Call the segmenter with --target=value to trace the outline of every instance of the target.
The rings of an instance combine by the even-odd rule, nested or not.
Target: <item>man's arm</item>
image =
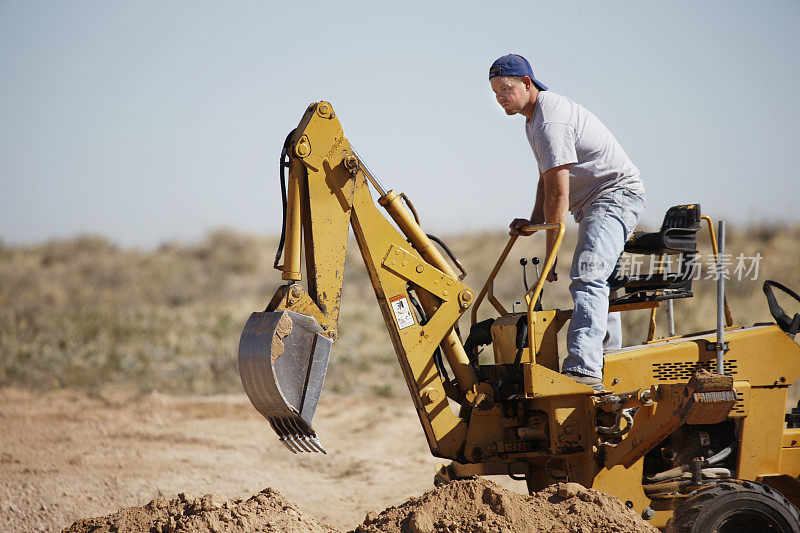
[[[544,214],[544,222],[549,223],[566,223],[569,206],[569,165],[562,165],[544,172],[539,186],[543,186],[544,194],[543,208]],[[557,230],[548,230],[546,236],[546,249],[547,255],[551,254],[557,235]],[[547,274],[547,281],[557,281],[555,270],[556,263],[554,261],[553,268]]]
[[[545,193],[543,176],[540,172],[534,208],[531,215],[531,224],[541,224],[545,222],[544,205]]]
[[[510,235],[522,235],[519,230],[526,225],[557,222],[566,223],[569,201],[569,165],[563,165],[553,168],[540,175],[534,209],[530,220],[517,218],[510,225]],[[556,230],[548,230],[546,237],[546,249],[548,255],[551,251],[557,235]],[[555,271],[557,259],[547,277],[548,281],[557,281],[557,275]]]
[[[529,219],[519,218],[515,218],[509,226],[510,229],[509,234],[513,236],[518,236],[522,235],[519,230],[523,227],[529,225],[541,224],[545,221],[544,210],[544,199],[545,197],[543,175],[540,173],[538,182],[534,208]]]

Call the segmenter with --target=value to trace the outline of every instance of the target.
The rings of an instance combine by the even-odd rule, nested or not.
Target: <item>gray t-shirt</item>
[[[616,139],[597,117],[580,105],[565,97],[549,91],[539,91],[532,119],[525,122],[526,133],[536,158],[541,173],[558,166],[569,164],[569,208],[576,221],[580,221],[587,207],[598,197],[615,189],[623,188],[639,194],[644,194],[644,188],[637,168],[628,157]]]

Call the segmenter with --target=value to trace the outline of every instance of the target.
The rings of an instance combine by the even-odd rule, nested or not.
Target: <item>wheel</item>
[[[740,480],[727,480],[701,487],[676,508],[672,531],[683,533],[737,533],[766,531],[785,533],[800,533],[800,516],[797,509],[780,493],[762,484]]]

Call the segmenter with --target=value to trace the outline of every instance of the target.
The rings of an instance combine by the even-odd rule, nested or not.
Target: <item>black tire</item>
[[[702,487],[694,492],[676,508],[672,531],[683,533],[726,533],[753,532],[800,533],[800,516],[797,509],[780,493],[762,484],[740,480],[727,480]]]

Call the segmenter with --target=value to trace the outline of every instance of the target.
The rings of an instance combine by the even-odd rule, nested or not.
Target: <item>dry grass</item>
[[[103,238],[90,236],[20,247],[0,246],[0,386],[97,389],[113,387],[144,392],[155,390],[172,393],[239,391],[241,387],[236,368],[236,353],[239,333],[250,312],[263,309],[281,280],[271,268],[276,239],[218,230],[197,245],[167,244],[154,251],[119,248]],[[404,392],[405,386],[357,249],[353,243],[349,252],[340,327],[341,339],[335,344],[326,388],[341,394],[368,391],[385,397]],[[800,290],[800,228],[759,227],[729,231],[728,252],[750,255],[760,252],[764,256],[757,281],[730,281],[727,294],[737,324],[771,320],[761,289],[761,282],[768,277]],[[471,272],[465,282],[478,291],[507,238],[501,233],[454,236],[446,239]],[[715,287],[711,281],[696,282],[696,298],[675,303],[679,334],[715,327]],[[519,243],[494,290],[509,307],[522,293],[520,257],[541,254],[542,241],[535,237]],[[648,311],[637,311],[624,315],[626,344],[641,343],[647,331]],[[544,307],[569,307],[570,300],[565,280],[547,287]],[[575,235],[568,234],[559,272],[565,279]],[[462,318],[462,332],[467,332],[467,321]],[[786,303],[796,313],[800,306]]]

